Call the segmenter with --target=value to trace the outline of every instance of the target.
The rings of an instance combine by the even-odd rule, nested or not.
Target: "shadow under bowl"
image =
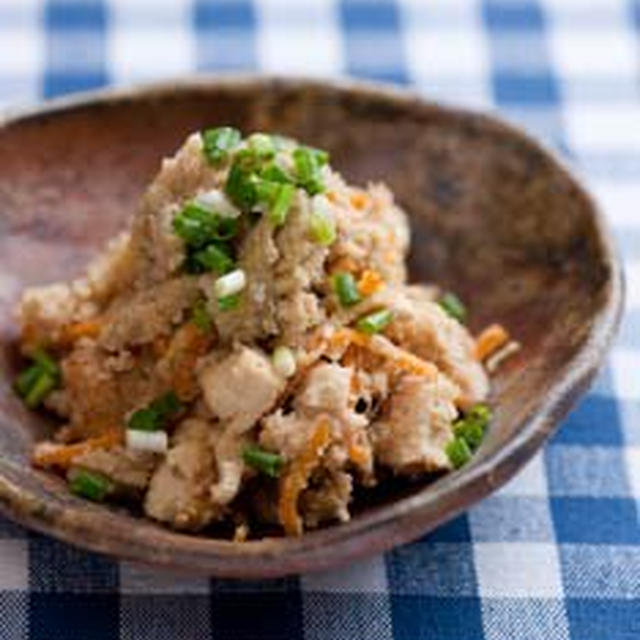
[[[617,327],[623,300],[621,266],[601,215],[578,181],[547,151],[518,130],[492,117],[437,106],[405,92],[359,83],[235,76],[199,78],[130,90],[100,92],[47,104],[0,120],[0,511],[16,521],[80,546],[124,558],[218,576],[267,577],[324,568],[410,541],[463,511],[504,483],[534,454],[592,380]],[[483,445],[470,464],[437,480],[378,491],[376,498],[360,507],[352,521],[305,534],[299,538],[267,538],[242,544],[173,532],[117,508],[95,505],[69,495],[62,480],[29,467],[29,455],[34,442],[46,436],[52,426],[43,417],[26,410],[10,388],[16,367],[16,328],[11,312],[22,287],[69,278],[79,273],[85,264],[128,220],[143,189],[159,167],[161,157],[173,153],[189,132],[223,123],[250,130],[281,132],[330,151],[334,165],[352,182],[386,181],[409,214],[412,228],[411,279],[417,282],[436,282],[455,291],[468,303],[473,331],[492,321],[504,324],[523,347],[493,378],[494,421]]]

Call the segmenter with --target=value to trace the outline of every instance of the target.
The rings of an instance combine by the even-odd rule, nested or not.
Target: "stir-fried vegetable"
[[[212,319],[206,307],[206,304],[204,300],[200,300],[193,306],[191,320],[202,333],[209,333],[212,329]]]
[[[36,408],[48,394],[52,390],[57,387],[60,381],[61,374],[59,366],[47,353],[42,350],[37,350],[31,357],[33,364],[28,367],[20,373],[15,383],[15,388],[24,400],[25,404],[30,408]]]
[[[465,305],[453,292],[446,292],[439,298],[438,303],[448,315],[462,323],[466,322],[467,312]]]
[[[453,427],[455,435],[464,439],[472,451],[475,451],[481,444],[488,425],[491,418],[491,412],[488,406],[483,404],[476,404],[465,415],[454,423]]]
[[[206,157],[210,163],[216,165],[221,163],[228,158],[229,152],[237,146],[241,141],[241,134],[238,130],[231,127],[226,126],[205,130],[202,135],[203,141],[203,150]]]
[[[145,408],[135,411],[131,416],[128,422],[128,428],[133,430],[148,431],[155,431],[165,428],[170,420],[176,416],[182,409],[182,405],[175,392],[169,391],[152,402]]]
[[[326,189],[322,177],[322,167],[327,164],[329,156],[326,152],[314,148],[301,146],[294,150],[293,156],[298,184],[306,190],[311,195],[322,193]]]
[[[71,471],[69,478],[69,487],[72,493],[96,502],[101,502],[113,491],[114,487],[113,483],[108,478],[101,474],[83,469],[78,468]]]
[[[461,467],[471,459],[472,453],[466,441],[460,437],[456,437],[447,444],[445,451],[453,467],[457,469]]]
[[[390,323],[393,318],[393,312],[387,309],[382,309],[364,316],[357,321],[356,325],[356,329],[361,332],[370,335],[382,332]]]
[[[227,241],[236,236],[238,231],[238,219],[220,216],[189,202],[173,220],[173,228],[177,235],[183,239],[188,246],[196,248],[202,247],[212,241]]]
[[[269,218],[272,224],[277,227],[281,226],[285,223],[293,198],[295,191],[295,186],[288,184],[280,184],[275,195],[274,196],[269,213]]]
[[[165,453],[168,449],[168,434],[164,431],[144,431],[133,429],[127,429],[126,434],[126,447],[130,450],[143,451],[155,453]]]
[[[292,350],[285,346],[279,346],[273,351],[272,358],[273,365],[277,372],[283,377],[288,378],[294,375],[297,366],[295,356]]]
[[[243,452],[243,458],[246,464],[258,471],[274,478],[279,476],[284,466],[284,459],[280,455],[269,452],[256,445],[248,445]]]
[[[241,293],[237,293],[222,297],[217,300],[218,307],[220,311],[227,311],[235,309],[239,306],[241,299]]]
[[[351,273],[347,272],[339,272],[333,276],[333,285],[339,300],[342,306],[347,307],[352,306],[360,302],[362,298],[359,292],[355,279]]]

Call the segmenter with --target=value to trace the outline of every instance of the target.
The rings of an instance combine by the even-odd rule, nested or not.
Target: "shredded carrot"
[[[365,209],[370,203],[370,199],[368,195],[364,192],[360,191],[356,191],[350,195],[350,202],[353,207],[359,210]]]
[[[331,190],[326,192],[326,197],[334,204],[338,202],[338,196],[336,192]]]
[[[288,471],[281,479],[278,509],[279,520],[287,535],[301,535],[303,530],[303,523],[298,511],[298,498],[307,485],[310,476],[330,442],[331,438],[331,420],[324,415],[319,420],[315,427],[312,435],[301,455],[292,462]]]
[[[111,430],[99,436],[93,437],[81,442],[75,444],[67,445],[48,443],[43,443],[37,446],[33,454],[32,461],[35,466],[43,468],[56,467],[65,470],[70,466],[75,458],[95,450],[109,448],[117,444],[121,441],[121,433],[116,430]]]
[[[365,446],[362,442],[358,442],[358,434],[366,443],[366,439],[362,438],[363,434],[361,430],[359,433],[350,429],[345,432],[347,449],[347,453],[350,461],[365,472],[370,472],[373,464],[372,455],[370,446]]]
[[[192,322],[188,322],[178,329],[167,349],[165,356],[169,364],[171,379],[171,385],[178,397],[184,401],[192,400],[198,391],[195,374],[196,363],[199,358],[207,353],[214,341],[214,336],[210,334],[203,334]]]
[[[342,257],[331,264],[330,269],[331,273],[342,272],[347,272],[352,274],[356,274],[359,269],[358,265],[354,259],[350,257]]]
[[[483,330],[477,338],[475,345],[475,355],[478,360],[484,360],[498,349],[508,342],[509,338],[509,334],[503,326],[498,324],[492,324]]]
[[[369,296],[383,288],[385,283],[381,275],[375,270],[366,269],[362,274],[357,284],[359,292],[364,296]]]
[[[73,323],[66,326],[61,330],[60,341],[63,345],[68,345],[73,343],[83,337],[94,338],[99,335],[101,328],[101,323],[97,320],[88,320]]]
[[[389,265],[394,263],[397,262],[398,258],[398,252],[395,250],[389,249],[391,250],[386,251],[383,257],[384,262]]]

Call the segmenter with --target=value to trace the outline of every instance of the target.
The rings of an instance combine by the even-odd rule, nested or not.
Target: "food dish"
[[[200,532],[213,525],[233,525],[233,538],[239,542],[270,526],[292,536],[328,523],[348,522],[355,491],[386,484],[390,475],[418,478],[462,467],[480,445],[489,421],[489,380],[482,361],[491,368],[517,347],[500,325],[489,326],[475,341],[465,326],[466,309],[456,295],[428,286],[407,284],[406,263],[410,232],[407,218],[383,183],[355,188],[331,167],[328,153],[279,135],[253,133],[245,137],[235,128],[223,126],[192,134],[173,157],[166,159],[141,201],[131,223],[89,267],[83,278],[25,290],[19,306],[22,352],[32,361],[17,378],[16,389],[29,408],[44,407],[62,419],[54,440],[37,444],[32,463],[65,474],[72,492],[88,499],[139,505],[148,517],[177,529]]]
[[[0,123],[0,270],[3,274],[0,318],[0,510],[6,517],[75,545],[119,558],[217,576],[254,577],[278,576],[336,566],[417,538],[496,490],[519,470],[555,429],[592,380],[615,333],[623,304],[621,264],[605,220],[586,190],[556,157],[521,131],[497,118],[436,105],[411,93],[363,83],[246,76],[188,78],[178,82],[91,93],[15,112]],[[17,356],[15,306],[21,288],[75,277],[112,236],[125,226],[145,186],[157,170],[158,159],[178,148],[187,133],[209,126],[211,122],[228,122],[245,131],[276,130],[330,151],[332,162],[354,184],[384,179],[410,216],[412,244],[408,271],[413,282],[440,282],[467,301],[473,333],[495,320],[510,328],[523,347],[492,376],[492,424],[471,463],[434,481],[390,486],[360,505],[348,523],[312,530],[301,536],[262,537],[239,544],[228,539],[176,532],[111,504],[94,504],[69,493],[65,480],[29,464],[36,443],[51,436],[54,426],[43,413],[27,410],[12,386],[22,363]]]

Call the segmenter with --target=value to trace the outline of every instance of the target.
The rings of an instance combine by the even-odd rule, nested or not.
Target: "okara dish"
[[[409,240],[408,220],[383,184],[362,189],[347,184],[330,166],[327,153],[282,137],[258,133],[243,138],[236,129],[222,127],[191,135],[173,158],[166,160],[142,200],[129,230],[116,238],[81,280],[25,290],[19,308],[22,351],[32,362],[18,377],[15,387],[30,408],[42,406],[63,419],[54,441],[37,444],[33,464],[67,475],[70,490],[89,499],[141,505],[147,516],[177,529],[199,531],[224,522],[235,540],[243,540],[271,526],[292,536],[325,523],[348,520],[355,487],[363,491],[396,475],[414,477],[445,472],[465,464],[480,444],[489,420],[487,371],[517,348],[500,325],[492,325],[475,340],[464,326],[465,308],[455,296],[431,286],[407,285],[405,263]]]

